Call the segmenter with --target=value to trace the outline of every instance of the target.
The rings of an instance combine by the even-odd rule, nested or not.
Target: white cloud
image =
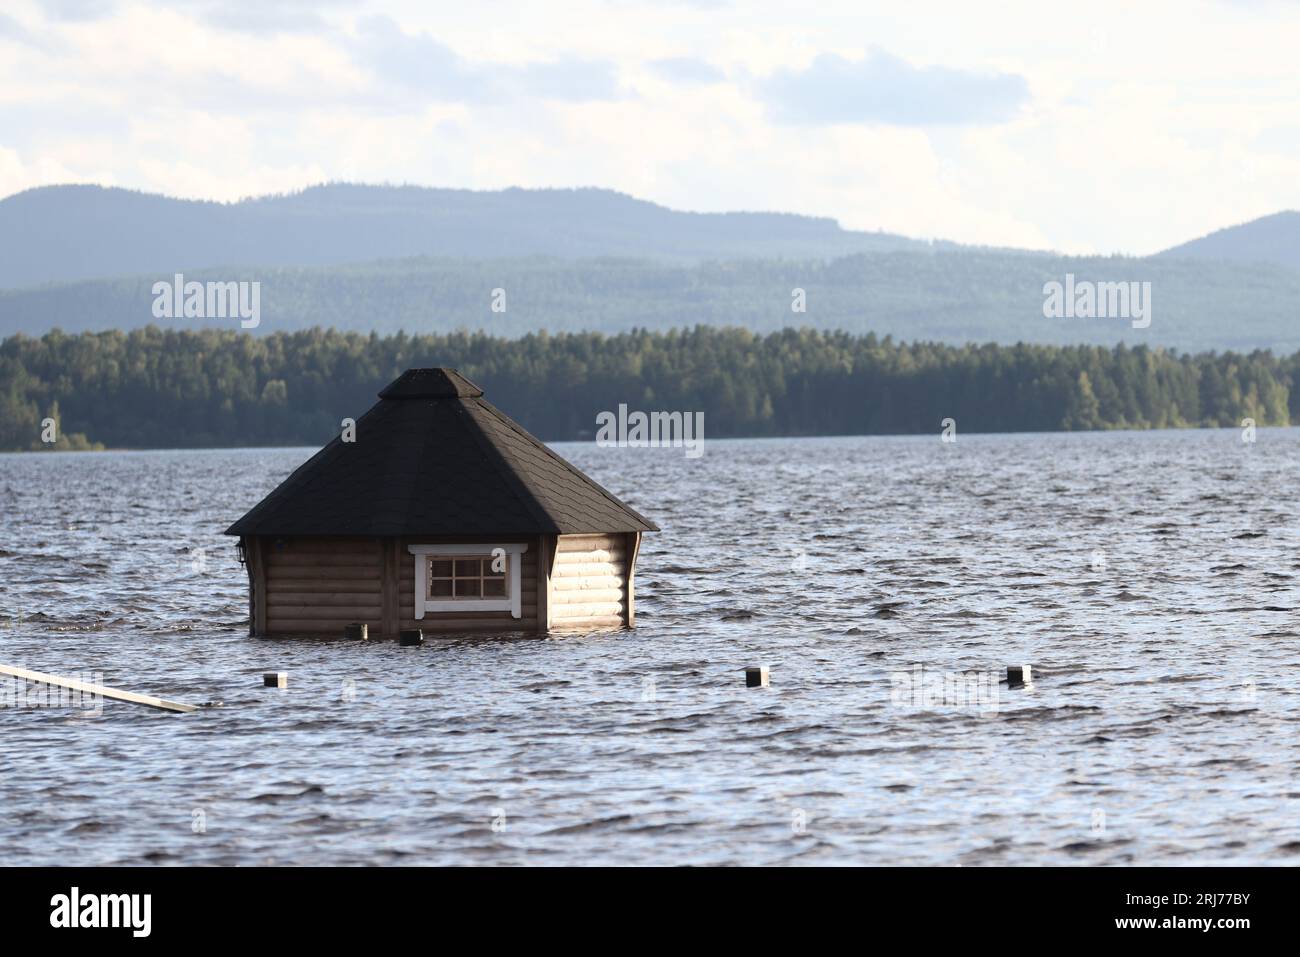
[[[66,165],[57,157],[45,156],[26,163],[17,151],[0,146],[0,196],[8,196],[34,187],[92,181],[107,185],[115,185],[112,171],[87,167],[74,167]]]
[[[208,2],[17,0],[0,19],[0,196],[46,182],[90,181],[225,200],[336,179],[474,187],[599,185],[686,209],[767,209],[833,216],[848,226],[993,244],[1144,253],[1280,208],[1300,207],[1300,167],[1294,111],[1300,80],[1293,66],[1300,4],[1098,0],[1063,20],[1044,20],[1039,4],[1016,0],[993,7],[919,0],[877,9],[849,0],[795,9],[771,0],[731,6],[580,0],[562,7],[517,2],[428,6],[415,0],[316,3]],[[784,125],[773,117],[773,102],[791,107],[816,124]],[[965,76],[1002,77],[972,99]],[[862,99],[862,84],[890,96]]]
[[[1014,74],[936,66],[917,66],[877,49],[861,59],[848,59],[832,53],[821,54],[804,69],[782,69],[761,82],[759,89],[780,122],[802,124],[860,124],[906,126],[932,126],[997,123],[1011,119],[1030,97],[1026,79]]]
[[[428,33],[406,31],[388,16],[371,16],[360,22],[353,46],[359,61],[375,76],[424,101],[451,101],[465,103],[489,103],[532,98],[575,101],[611,99],[619,95],[614,65],[600,59],[568,58],[518,64],[468,60]]]
[[[704,84],[718,82],[724,79],[725,75],[721,69],[705,60],[691,57],[666,57],[649,62],[647,66],[656,74],[674,83],[695,84]]]

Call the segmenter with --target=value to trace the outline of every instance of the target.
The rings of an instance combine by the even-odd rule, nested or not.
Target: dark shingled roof
[[[482,398],[482,390],[454,369],[409,369],[380,393],[380,401],[357,421],[355,443],[334,439],[226,531],[231,535],[365,535],[602,533],[658,530],[656,525],[618,500]]]

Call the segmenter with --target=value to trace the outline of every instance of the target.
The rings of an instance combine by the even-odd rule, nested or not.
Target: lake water
[[[1300,861],[1300,553],[1297,536],[1300,429],[1265,429],[1248,445],[1237,430],[992,436],[710,441],[698,460],[669,449],[555,448],[664,528],[642,545],[636,631],[588,637],[438,640],[420,646],[247,638],[246,576],[222,531],[310,453],[300,450],[0,455],[0,663],[62,674],[101,673],[104,684],[217,707],[179,716],[107,701],[99,715],[71,708],[0,708],[0,830],[9,864],[1110,864],[1295,863]],[[1033,664],[1033,687],[997,685],[1008,664]],[[771,687],[746,689],[744,666],[769,665]],[[288,690],[262,689],[262,671],[288,671]]]

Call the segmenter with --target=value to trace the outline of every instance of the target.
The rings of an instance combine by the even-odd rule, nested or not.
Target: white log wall
[[[558,537],[551,571],[549,612],[552,628],[559,631],[592,630],[621,627],[627,624],[629,559],[626,534],[619,533],[598,535],[562,535]]]

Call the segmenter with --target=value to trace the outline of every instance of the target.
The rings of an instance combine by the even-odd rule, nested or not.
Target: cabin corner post
[[[630,628],[635,627],[635,587],[634,583],[635,567],[638,556],[642,533],[638,531],[627,533],[627,542],[626,549],[627,557],[626,580],[626,625]]]
[[[382,587],[381,631],[384,638],[396,638],[400,630],[400,607],[401,539],[397,537],[381,538],[383,578]]]
[[[537,569],[537,629],[540,633],[549,631],[552,624],[551,610],[552,568],[556,551],[557,535],[541,534],[538,538]]]
[[[245,551],[250,583],[250,637],[264,637],[267,632],[267,576],[262,537],[254,535],[246,539]]]
[[[240,535],[237,548],[248,579],[248,597],[249,637],[256,637],[256,596],[255,565],[254,558],[251,553],[252,545],[248,537]]]

